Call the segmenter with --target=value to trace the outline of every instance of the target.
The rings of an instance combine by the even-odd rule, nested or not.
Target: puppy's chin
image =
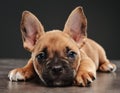
[[[62,82],[64,81],[54,81],[52,85],[52,83],[50,84],[48,84],[48,86],[53,87],[61,87],[73,85],[71,84],[74,82],[70,81],[64,82],[66,81]]]
[[[58,80],[48,81],[46,82],[48,87],[58,87],[71,86],[73,83],[73,79],[69,80],[62,81],[64,80]]]

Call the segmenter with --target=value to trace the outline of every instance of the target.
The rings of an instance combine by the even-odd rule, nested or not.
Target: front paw
[[[33,76],[33,72],[28,71],[27,69],[21,68],[16,68],[18,69],[13,69],[13,70],[9,72],[8,76],[11,82],[12,81],[24,81],[32,77]]]
[[[82,71],[78,74],[77,75],[75,79],[75,85],[83,87],[87,87],[88,86],[96,79],[96,75],[91,72],[83,71]]]

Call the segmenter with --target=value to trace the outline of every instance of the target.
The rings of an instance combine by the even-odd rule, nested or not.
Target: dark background
[[[107,55],[109,59],[120,59],[120,31],[119,29],[120,25],[119,20],[120,22],[120,6],[118,0],[1,0],[0,3],[0,58],[26,58],[30,57],[30,53],[25,50],[22,46],[22,42],[20,30],[19,25],[20,25],[21,15],[24,10],[28,10],[35,14],[42,23],[44,25],[46,32],[47,30],[58,29],[63,29],[65,22],[66,21],[68,16],[73,9],[78,6],[83,6],[86,17],[87,15],[88,23],[88,37],[92,38],[93,39],[102,45],[106,51]]]

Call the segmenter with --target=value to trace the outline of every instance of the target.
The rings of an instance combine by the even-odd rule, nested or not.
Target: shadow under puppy
[[[9,72],[9,79],[12,81],[26,80],[34,77],[36,72],[39,77],[44,84],[48,86],[65,86],[75,84],[73,85],[83,86],[87,86],[95,80],[96,76],[96,71],[99,70],[103,72],[112,72],[116,70],[116,66],[114,64],[110,63],[106,56],[104,49],[97,43],[91,39],[87,38],[87,31],[86,33],[87,27],[87,20],[84,14],[82,7],[76,7],[72,12],[68,18],[63,30],[63,31],[58,30],[54,30],[46,32],[45,32],[43,27],[41,23],[33,14],[28,11],[24,11],[22,15],[21,24],[21,28],[23,43],[24,48],[30,51],[31,53],[31,57],[28,62],[24,67],[15,69]]]

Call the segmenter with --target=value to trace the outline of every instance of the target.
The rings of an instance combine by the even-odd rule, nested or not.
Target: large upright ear
[[[75,8],[69,16],[65,25],[63,32],[64,32],[70,35],[74,40],[76,42],[80,44],[84,39],[86,36],[87,38],[87,31],[86,33],[87,27],[87,20],[85,14],[84,16],[83,8],[82,7],[78,7],[76,8]]]
[[[22,35],[23,43],[24,48],[25,48],[31,52],[34,47],[34,45],[35,45],[37,40],[40,36],[44,34],[44,29],[42,25],[38,19],[37,20],[37,16],[36,18],[32,13],[28,11],[24,11],[22,14],[22,17],[20,27]]]

